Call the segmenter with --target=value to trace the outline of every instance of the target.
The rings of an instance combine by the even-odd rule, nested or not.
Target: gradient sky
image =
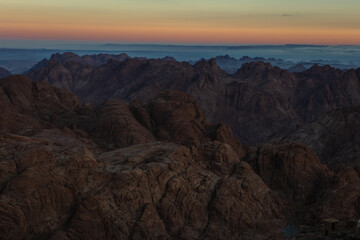
[[[309,44],[347,44],[360,45],[360,0],[211,0],[58,0],[0,0],[0,39],[41,39],[132,42],[141,43],[147,42],[158,43],[204,43],[227,44],[284,44],[288,43]]]

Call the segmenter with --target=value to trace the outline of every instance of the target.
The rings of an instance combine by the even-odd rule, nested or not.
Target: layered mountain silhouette
[[[281,59],[270,58],[256,57],[252,57],[244,56],[240,58],[235,58],[228,55],[223,55],[225,56],[217,56],[216,59],[219,66],[225,71],[230,74],[232,74],[236,72],[243,64],[251,62],[257,62],[261,61],[270,63],[274,66],[277,66],[290,71],[294,70],[292,68],[298,64],[294,62]],[[304,70],[308,69],[304,67],[305,68]]]
[[[325,61],[320,60],[306,61],[300,61],[300,62],[288,60],[272,58],[254,57],[244,56],[240,58],[235,58],[228,55],[224,55],[222,56],[217,56],[215,57],[219,66],[225,71],[230,74],[235,73],[243,64],[251,62],[257,62],[261,61],[269,63],[273,66],[276,66],[287,70],[291,72],[300,72],[305,71],[312,67],[313,65],[317,64],[321,66],[330,65],[336,68],[347,70],[355,67],[354,64],[342,64],[336,61]],[[189,61],[190,63],[194,64],[198,61]]]
[[[306,145],[292,141],[265,143],[255,147],[240,143],[226,124],[211,124],[194,96],[184,92],[168,90],[157,93],[149,92],[144,102],[137,100],[127,103],[120,99],[112,97],[94,106],[83,103],[70,91],[51,86],[55,82],[33,81],[21,74],[0,80],[0,139],[0,238],[6,239],[209,239],[283,239],[282,229],[290,224],[295,224],[301,232],[311,230],[306,236],[321,239],[321,225],[326,218],[357,219],[359,210],[360,188],[359,166],[339,166],[330,170]],[[184,87],[191,82],[193,93],[203,90],[203,97],[227,90],[226,80],[241,78],[250,87],[260,87],[261,79],[254,78],[253,86],[245,79],[253,68],[270,71],[264,76],[285,75],[290,73],[263,63],[251,64],[238,72],[236,76],[229,76],[217,68],[215,61],[198,63],[193,69],[195,77],[184,83]],[[157,67],[160,74],[165,69],[177,70],[180,63],[152,61],[126,61],[122,63],[112,61],[100,67],[104,70],[112,66],[121,73],[132,75],[135,70]],[[73,70],[70,65],[50,61],[47,67],[53,66],[45,76],[52,78],[55,70]],[[73,67],[84,72],[95,71],[92,66],[73,63]],[[349,108],[355,115],[343,113],[348,119],[356,117],[356,108]],[[68,83],[70,87],[81,86],[74,79]],[[359,237],[354,233],[343,233],[343,237]],[[153,82],[164,85],[167,78],[163,78]],[[229,86],[243,83],[229,80]],[[103,84],[117,83],[118,78]],[[135,89],[138,95],[142,97],[140,89]],[[183,73],[173,74],[180,77]],[[187,69],[187,63],[181,63]]]
[[[295,73],[290,72],[263,62],[256,62],[246,63],[234,74],[228,74],[218,66],[215,59],[200,61],[194,65],[184,62],[168,61],[160,59],[147,60],[143,59],[127,59],[121,62],[110,59],[107,63],[98,66],[71,61],[57,61],[54,57],[41,68],[32,70],[27,74],[32,80],[48,82],[50,85],[70,90],[78,96],[81,102],[85,102],[97,107],[109,98],[118,97],[127,102],[137,99],[145,103],[164,90],[175,90],[187,92],[196,99],[211,122],[224,122],[232,128],[236,136],[243,142],[251,144],[263,143],[276,132],[284,133],[290,129],[315,119],[324,112],[340,108],[360,105],[360,69],[344,71],[327,66],[321,66],[315,65],[306,71]]]

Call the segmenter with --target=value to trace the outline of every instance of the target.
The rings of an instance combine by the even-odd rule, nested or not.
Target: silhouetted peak
[[[194,66],[197,67],[199,67],[206,66],[208,62],[206,59],[203,58],[201,59],[197,62],[196,62]]]
[[[244,61],[248,61],[252,59],[248,56],[242,56],[244,57],[240,58],[240,60]]]
[[[52,54],[50,58],[50,60],[53,59],[61,57],[61,54],[57,52],[57,53]]]
[[[249,62],[252,61],[263,61],[266,59],[262,57],[255,57],[253,58],[248,56],[244,56],[238,60],[243,61]],[[268,59],[271,60],[273,59]]]
[[[176,61],[176,59],[175,58],[170,56],[165,56],[167,57],[160,58],[160,60],[167,61]]]
[[[356,79],[357,75],[356,70],[354,69],[350,69],[346,71],[345,70],[344,77],[348,78],[355,77]]]
[[[304,74],[313,77],[315,77],[323,79],[328,78],[333,78],[338,76],[344,73],[344,71],[332,67],[328,65],[322,66],[318,66],[320,65],[316,64],[311,67],[311,68],[304,72]]]
[[[209,60],[209,64],[212,66],[216,66],[215,65],[217,66],[217,62],[216,58],[212,58]]]
[[[212,58],[208,60],[203,59],[196,63],[194,66],[196,69],[208,71],[211,70],[217,72],[223,72],[223,70],[218,66],[216,58]]]
[[[333,66],[327,65],[321,66],[317,64],[315,64],[307,71],[313,73],[319,72],[323,72],[326,71],[335,70],[335,68],[331,67]]]
[[[69,57],[78,57],[80,56],[72,52],[64,52],[62,55],[62,57],[66,58]]]
[[[57,53],[53,54],[50,59],[50,60],[55,59],[59,61],[60,62],[72,61],[80,59],[80,57],[74,53],[72,52],[64,52],[63,54]]]
[[[274,67],[269,63],[266,63],[262,61],[257,61],[259,62],[252,62],[244,63],[241,68],[237,71],[237,74],[242,73],[248,74],[252,73],[257,74],[266,71],[270,70]]]
[[[219,60],[223,61],[228,60],[235,60],[236,62],[237,59],[232,57],[227,54],[225,55],[217,56],[216,59]]]

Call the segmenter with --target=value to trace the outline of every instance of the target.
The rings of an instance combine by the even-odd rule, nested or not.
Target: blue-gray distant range
[[[158,58],[163,58],[169,56],[178,61],[185,61],[194,63],[201,59],[208,59],[216,57],[219,66],[229,73],[234,73],[244,62],[259,61],[271,62],[271,64],[293,72],[298,72],[306,70],[315,64],[322,65],[330,65],[336,68],[345,69],[358,68],[360,65],[360,46],[354,46],[344,45],[338,46],[316,45],[242,45],[238,46],[182,45],[138,44],[95,43],[70,42],[22,41],[13,42],[6,40],[0,40],[0,66],[8,70],[13,74],[22,73],[27,71],[44,58],[48,59],[55,53],[73,52],[79,55],[107,53],[105,54],[116,54],[125,53],[131,57]]]

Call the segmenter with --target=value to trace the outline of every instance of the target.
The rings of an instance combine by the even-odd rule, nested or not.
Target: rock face
[[[100,144],[105,147],[106,146],[110,147],[113,143],[115,148],[124,147],[131,145],[152,142],[156,140],[151,133],[140,124],[136,120],[130,111],[128,106],[124,102],[119,99],[112,99],[103,104],[95,113],[95,117],[91,119],[90,123],[92,131],[96,137],[96,138],[101,140]]]
[[[1,140],[2,147],[6,146],[7,160],[2,162],[2,170],[7,172],[2,175],[3,192],[0,196],[0,236],[4,239],[17,239],[21,238],[34,239],[44,238],[55,239],[126,239],[163,238],[198,239],[208,238],[212,239],[225,238],[236,239],[240,238],[249,239],[278,234],[284,222],[281,201],[252,170],[247,163],[236,161],[234,172],[230,175],[219,172],[213,173],[210,161],[196,162],[188,148],[164,143],[154,143],[137,145],[99,154],[95,154],[82,143],[73,138],[53,130],[47,130],[30,137],[24,137],[16,135],[5,135]]]
[[[272,190],[278,193],[285,201],[289,208],[286,215],[289,222],[293,223],[299,226],[303,225],[311,227],[317,226],[316,232],[320,235],[323,234],[321,224],[323,224],[325,219],[338,219],[341,221],[352,221],[358,218],[360,196],[359,191],[359,166],[354,167],[345,167],[341,166],[331,170],[325,165],[321,163],[318,157],[305,145],[295,142],[285,142],[280,144],[268,143],[261,146],[250,154],[244,159],[252,166],[254,170]]]
[[[282,141],[294,140],[305,144],[310,147],[313,151],[319,155],[323,162],[330,166],[334,166],[340,163],[344,165],[353,166],[360,164],[360,107],[353,107],[351,108],[347,108],[339,109],[322,114],[315,120],[287,133],[285,136],[280,136],[273,138]]]
[[[43,67],[29,72],[28,76],[34,80],[47,82],[54,86],[71,90],[80,98],[81,102],[86,102],[96,106],[100,105],[111,97],[118,97],[128,102],[138,99],[146,104],[158,94],[165,90],[175,90],[187,92],[194,97],[211,122],[223,122],[231,127],[238,138],[243,142],[251,144],[263,143],[276,132],[284,133],[298,125],[313,120],[324,112],[344,107],[360,106],[360,69],[344,71],[327,66],[314,66],[306,71],[294,73],[279,68],[263,62],[244,63],[240,69],[234,74],[228,74],[221,70],[214,59],[207,61],[203,60],[193,65],[183,62],[169,61],[165,59],[148,60],[144,59],[128,59],[120,61],[110,60],[105,64],[98,66],[84,64],[79,59],[76,63],[60,60],[71,57],[59,55],[51,60]]]
[[[289,212],[289,216],[295,222],[309,221],[306,216],[314,211],[314,199],[318,198],[319,194],[322,190],[327,191],[327,188],[334,174],[324,165],[320,161],[318,157],[312,153],[310,149],[304,145],[294,142],[286,142],[282,144],[268,143],[261,146],[249,156],[247,160],[254,169],[257,174],[259,174],[267,185],[282,195],[292,207],[292,211]],[[318,216],[311,215],[311,220],[319,220]],[[319,200],[318,204],[321,204]]]
[[[30,130],[53,126],[57,124],[62,125],[73,119],[76,115],[75,111],[80,107],[80,105],[75,95],[65,90],[51,87],[48,83],[40,82],[33,82],[28,78],[22,75],[17,75],[6,78],[0,80],[0,98],[2,110],[0,114],[0,130],[7,132],[22,132]]]
[[[319,179],[324,178],[328,170],[326,166],[321,164],[319,159],[304,145],[299,144],[295,142],[288,142],[283,144],[267,144],[263,145],[256,151],[254,155],[250,155],[249,161],[255,170],[264,180],[270,187],[276,188],[276,190],[284,193],[287,198],[297,201],[303,201],[308,198],[308,194],[312,194],[314,191],[314,187],[319,181]]]
[[[339,167],[335,169],[336,177],[330,186],[329,190],[323,196],[323,203],[319,209],[319,215],[323,218],[329,217],[336,215],[340,218],[349,219],[359,219],[359,212],[360,208],[359,203],[360,200],[359,187],[360,180],[359,175],[359,164],[355,168],[349,167]],[[340,212],[339,209],[344,209]]]
[[[239,149],[235,150],[228,144],[238,144],[224,126],[214,126],[209,123],[193,98],[182,92],[164,92],[144,107],[151,124],[147,128],[135,119],[130,110],[121,100],[113,99],[96,109],[79,104],[71,93],[51,87],[46,83],[32,82],[24,76],[15,76],[0,81],[2,93],[1,104],[8,109],[1,118],[2,131],[0,149],[1,162],[0,235],[2,239],[37,239],[41,238],[60,239],[111,239],[174,238],[189,239],[212,238],[246,238],[255,234],[259,237],[279,234],[285,219],[282,214],[281,199],[256,175],[248,164],[240,161]],[[229,136],[229,143],[218,142],[224,136]],[[182,143],[193,142],[189,147],[178,145],[171,142]],[[174,131],[176,127],[183,131]],[[253,193],[261,189],[257,195]],[[251,211],[246,210],[251,205]]]
[[[0,78],[8,77],[8,76],[12,75],[7,69],[0,67]]]
[[[319,223],[325,218],[338,217],[355,217],[359,209],[359,168],[343,167],[330,170],[304,145],[293,142],[278,144],[266,144],[256,148],[240,144],[229,127],[223,124],[213,125],[209,122],[193,97],[183,92],[167,91],[161,93],[146,104],[138,101],[132,102],[129,106],[119,99],[110,99],[100,106],[95,108],[80,103],[72,93],[53,87],[43,82],[33,82],[23,76],[14,76],[0,80],[0,103],[2,107],[0,123],[0,239],[193,239],[282,239],[281,230],[287,223],[308,224]]]

